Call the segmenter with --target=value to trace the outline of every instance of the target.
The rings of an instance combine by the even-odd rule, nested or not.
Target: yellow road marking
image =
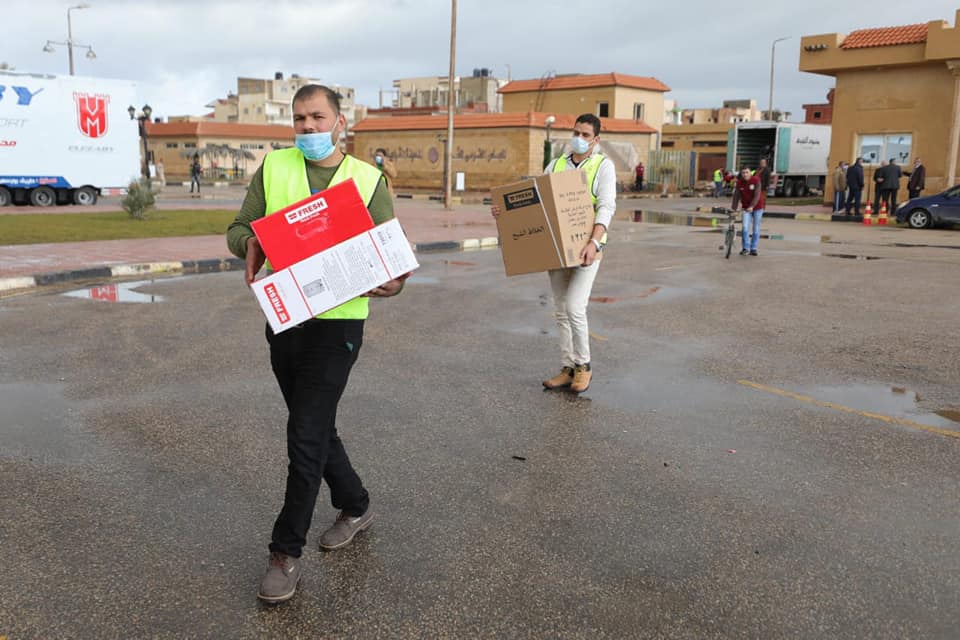
[[[589,335],[594,339],[600,341],[608,341],[608,338],[598,335],[591,331],[589,331]]]
[[[738,384],[766,392],[822,407],[875,419],[891,424],[895,424],[954,438],[960,438],[960,431],[952,431],[931,426],[905,419],[866,411],[862,411],[832,402],[823,401],[807,396],[745,380],[737,380]]]

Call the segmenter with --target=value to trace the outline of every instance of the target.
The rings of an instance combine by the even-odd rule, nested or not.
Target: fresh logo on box
[[[508,193],[504,195],[505,207],[507,211],[528,206],[541,203],[536,190],[529,188],[519,191]]]
[[[286,213],[285,216],[287,223],[293,225],[309,220],[328,208],[325,198],[321,197],[305,206]]]
[[[275,285],[271,283],[264,287],[264,291],[273,309],[281,323],[285,323],[289,321],[290,317],[281,298],[280,297]]]

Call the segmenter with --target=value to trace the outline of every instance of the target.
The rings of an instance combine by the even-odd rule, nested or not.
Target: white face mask
[[[579,136],[574,136],[571,141],[571,147],[574,153],[579,155],[584,154],[589,150],[590,146],[590,142],[587,141]]]

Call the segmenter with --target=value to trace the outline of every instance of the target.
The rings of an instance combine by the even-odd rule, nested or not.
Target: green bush
[[[127,194],[121,201],[122,208],[128,213],[130,217],[138,220],[142,220],[146,219],[147,211],[155,205],[155,195],[152,190],[151,185],[149,180],[142,178],[130,183],[127,189]]]

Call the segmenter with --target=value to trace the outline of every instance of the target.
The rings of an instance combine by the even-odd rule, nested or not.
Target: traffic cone
[[[865,209],[864,213],[862,217],[862,224],[868,226],[872,225],[872,208],[870,203],[868,202]]]
[[[885,202],[882,202],[877,223],[879,225],[888,225],[888,214],[887,207]]]

